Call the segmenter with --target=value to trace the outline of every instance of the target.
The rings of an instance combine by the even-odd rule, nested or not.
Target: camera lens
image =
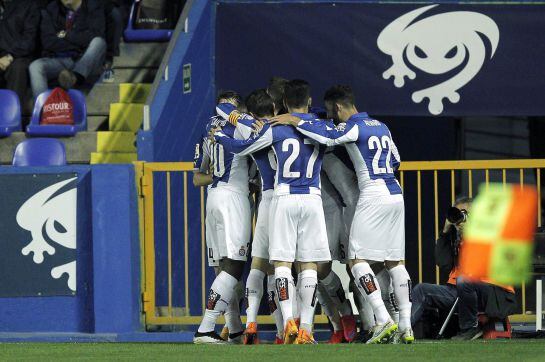
[[[447,213],[447,219],[450,223],[454,224],[458,224],[465,221],[466,219],[467,212],[465,212],[455,207],[450,207]]]

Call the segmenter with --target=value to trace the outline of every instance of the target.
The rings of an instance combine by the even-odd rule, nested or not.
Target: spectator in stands
[[[37,4],[30,0],[0,0],[0,88],[6,88],[15,91],[18,95],[22,104],[24,103],[24,99],[28,84],[28,75],[27,70],[30,63],[35,52],[39,20],[39,12]]]
[[[44,58],[37,59],[30,66],[30,76],[33,95],[37,96],[48,89],[48,81],[56,78],[60,86],[67,90],[77,85],[83,84],[90,75],[100,72],[106,51],[104,6],[100,0],[57,0],[49,3],[41,13],[41,36]]]
[[[413,325],[421,319],[426,308],[435,308],[447,312],[452,308],[457,298],[459,299],[457,308],[460,333],[453,339],[464,340],[472,340],[481,337],[483,333],[478,326],[478,312],[485,312],[490,318],[504,318],[513,313],[517,307],[513,287],[495,285],[483,280],[477,283],[465,281],[459,276],[458,267],[458,252],[461,245],[466,216],[457,218],[448,217],[439,238],[436,242],[435,253],[436,263],[442,272],[450,273],[447,285],[438,285],[425,283],[417,284],[412,293],[412,310],[411,321]],[[472,200],[466,197],[458,199],[453,206],[466,215],[470,208]]]
[[[105,17],[106,23],[106,37],[107,47],[106,58],[104,65],[103,81],[109,83],[114,82],[115,78],[113,67],[114,56],[119,56],[120,52],[119,47],[123,29],[123,17],[120,8],[120,0],[103,0],[104,2]]]

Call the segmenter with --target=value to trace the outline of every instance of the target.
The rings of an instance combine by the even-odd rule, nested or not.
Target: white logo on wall
[[[490,58],[492,58],[497,48],[499,40],[499,30],[495,22],[489,17],[479,13],[467,11],[456,11],[430,16],[413,22],[419,15],[439,5],[435,4],[419,8],[403,15],[392,22],[378,35],[377,44],[382,52],[392,57],[393,65],[383,73],[383,79],[394,77],[394,84],[398,89],[404,86],[406,77],[412,80],[416,78],[416,73],[405,63],[404,54],[411,65],[426,73],[434,75],[444,74],[458,67],[468,58],[465,67],[457,74],[451,78],[439,84],[412,93],[412,100],[416,103],[420,103],[425,98],[429,99],[428,109],[431,114],[438,115],[443,112],[443,99],[447,98],[451,103],[457,103],[461,98],[457,91],[469,82],[480,70],[486,58],[486,48],[480,33],[490,41],[491,51]]]
[[[60,194],[55,194],[63,187],[77,178],[72,178],[49,186],[31,197],[20,208],[16,216],[17,223],[23,228],[31,232],[32,241],[21,250],[22,254],[26,256],[33,252],[33,261],[37,264],[41,264],[44,260],[44,253],[54,255],[56,251],[55,246],[47,242],[53,242],[69,249],[76,249],[76,214],[77,188],[72,188]],[[51,273],[52,278],[59,279],[64,273],[68,275],[67,285],[72,291],[76,291],[76,260],[52,268]]]

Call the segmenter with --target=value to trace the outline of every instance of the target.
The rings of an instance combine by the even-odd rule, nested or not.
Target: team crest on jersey
[[[364,289],[367,295],[369,295],[374,292],[378,289],[375,283],[373,276],[369,273],[362,276],[359,280],[361,285]]]
[[[289,299],[288,283],[288,279],[286,278],[277,278],[276,281],[276,288],[278,293],[278,297],[280,301],[285,301]]]
[[[216,292],[212,289],[210,289],[207,304],[206,309],[210,310],[214,310],[217,303],[220,300],[221,296],[220,294]]]
[[[410,66],[432,75],[443,75],[463,66],[461,70],[450,78],[433,86],[412,93],[412,102],[421,103],[426,97],[429,101],[428,109],[431,114],[438,115],[442,113],[444,108],[443,99],[447,98],[452,104],[459,103],[460,97],[458,91],[475,77],[482,67],[487,57],[485,44],[482,38],[487,38],[490,44],[490,58],[493,57],[499,42],[499,30],[497,25],[490,17],[476,12],[466,11],[455,11],[438,14],[418,19],[424,13],[439,5],[435,4],[418,8],[399,17],[389,24],[379,35],[377,39],[377,46],[384,53],[391,56],[393,65],[383,73],[383,78],[387,80],[393,77],[395,87],[400,88],[405,84],[405,77],[414,81],[417,75]]]

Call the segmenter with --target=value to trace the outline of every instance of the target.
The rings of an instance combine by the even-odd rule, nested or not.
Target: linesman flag
[[[504,285],[519,285],[530,278],[533,250],[533,242],[537,218],[537,193],[535,187],[495,183],[491,183],[487,188],[484,184],[480,186],[478,197],[474,200],[464,232],[464,238],[460,253],[460,270],[462,275],[468,279],[487,280],[495,284]]]

